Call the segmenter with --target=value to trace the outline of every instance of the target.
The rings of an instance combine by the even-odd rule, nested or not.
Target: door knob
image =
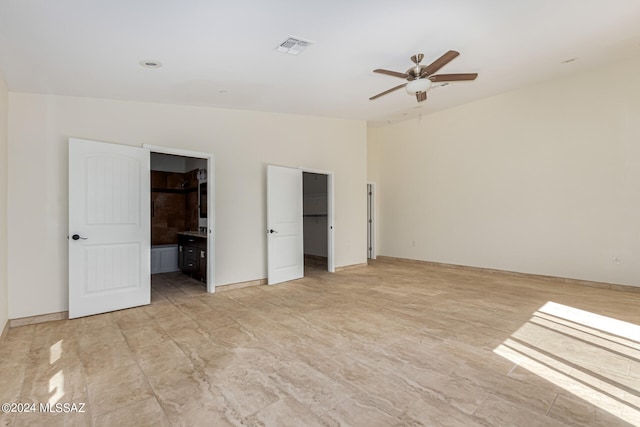
[[[75,233],[72,237],[73,240],[77,240],[81,239],[83,240],[87,240],[87,238],[83,237],[79,236],[81,235],[76,234]]]
[[[273,234],[274,233],[278,233],[278,232],[272,229],[271,230],[270,228],[269,233]]]

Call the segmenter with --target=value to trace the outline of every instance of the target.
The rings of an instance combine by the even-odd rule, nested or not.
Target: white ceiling
[[[307,0],[244,0],[228,1],[206,0],[0,0],[0,71],[11,91],[94,97],[292,113],[367,120],[378,125],[436,111],[607,62],[640,55],[640,0],[325,0],[312,2]],[[373,68],[384,68],[403,72],[411,66],[410,55],[424,52],[426,65],[452,48],[462,54],[442,69],[440,73],[479,72],[477,81],[455,83],[429,91],[429,99],[420,105],[402,89],[370,102],[368,97],[404,82],[398,78],[372,73]],[[278,52],[274,49],[290,35],[316,42],[297,57]],[[158,69],[145,69],[138,64],[143,59],[159,60],[164,66]],[[560,63],[573,57],[578,59],[570,63]]]

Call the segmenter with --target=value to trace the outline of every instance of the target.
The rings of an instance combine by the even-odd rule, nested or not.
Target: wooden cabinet
[[[198,249],[199,267],[199,276],[201,281],[206,282],[207,265],[206,250],[206,239],[204,239],[205,243],[204,248],[200,248]]]
[[[198,236],[194,233],[179,233],[178,238],[179,250],[178,254],[179,258],[178,261],[179,267],[184,273],[204,282],[206,282],[207,258],[206,252],[207,248],[207,237]]]

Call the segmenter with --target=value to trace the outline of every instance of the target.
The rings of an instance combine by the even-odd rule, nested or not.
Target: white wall
[[[378,183],[380,233],[378,237],[380,255],[390,256],[640,286],[640,113],[640,60],[634,59],[518,90],[392,126],[368,129],[369,179]],[[611,261],[614,255],[620,258],[619,265]]]
[[[8,275],[8,255],[7,232],[8,183],[8,90],[6,85],[2,76],[0,74],[0,335],[7,323],[9,306],[8,300],[9,296]]]
[[[11,297],[10,318],[67,310],[67,235],[68,229],[67,138],[74,137],[139,146],[145,143],[213,153],[215,157],[215,179],[216,285],[266,278],[266,163],[333,171],[335,175],[335,245],[336,267],[366,262],[366,198],[362,189],[366,183],[366,122],[292,115],[117,101],[98,99],[10,93],[9,131],[9,179],[12,184],[9,189],[9,284]],[[32,259],[37,259],[41,265],[34,269]]]

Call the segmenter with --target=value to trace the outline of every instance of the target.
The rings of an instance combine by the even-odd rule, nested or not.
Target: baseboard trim
[[[480,272],[494,274],[499,274],[525,278],[536,279],[548,281],[560,282],[565,284],[569,284],[621,291],[636,293],[640,293],[640,287],[591,281],[585,280],[527,273],[515,272],[507,270],[503,270],[444,263],[387,256],[379,256],[376,258],[381,261],[399,261],[409,263],[424,264],[438,267]]]
[[[68,320],[68,311],[64,311],[62,312],[52,313],[41,315],[32,316],[14,319],[9,320],[9,327],[12,328],[22,326],[35,324],[52,321],[63,320]]]
[[[7,321],[6,321],[1,334],[0,335],[0,342],[3,340],[7,333],[10,327],[10,322],[7,318]]]
[[[339,272],[349,270],[358,268],[367,267],[368,265],[368,263],[358,263],[360,264],[355,264],[344,266],[337,267],[335,268],[335,272]]]
[[[262,278],[264,279],[260,279],[249,281],[241,282],[218,286],[215,287],[215,293],[240,289],[249,287],[265,285],[267,284],[267,278]]]

